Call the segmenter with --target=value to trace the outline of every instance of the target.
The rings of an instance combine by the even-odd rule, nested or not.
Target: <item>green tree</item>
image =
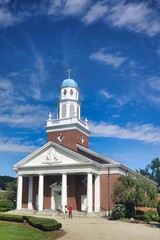
[[[15,178],[8,176],[0,176],[0,189],[5,190],[6,188],[6,184],[9,182],[11,182],[15,180]]]
[[[151,163],[146,166],[145,169],[139,169],[139,171],[138,172],[143,175],[148,177],[152,180],[156,182],[157,182],[157,183],[160,187],[160,159],[158,158],[156,158],[152,160]]]
[[[119,180],[114,186],[113,192],[114,198],[116,203],[120,203],[124,204],[129,211],[134,215],[136,207],[153,206],[156,204],[157,198],[157,189],[155,184],[146,178],[142,176],[138,176],[134,178],[128,175],[129,176],[120,176]]]
[[[8,201],[6,200],[12,201],[15,205],[16,193],[16,182],[15,180],[11,182],[8,182],[6,185],[6,187],[5,192],[1,193],[0,196],[0,201]]]

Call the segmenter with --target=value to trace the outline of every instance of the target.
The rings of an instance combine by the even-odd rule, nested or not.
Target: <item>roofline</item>
[[[110,158],[108,158],[108,157],[94,151],[79,144],[76,144],[79,149],[83,150],[83,151],[93,155],[103,160],[107,163],[110,162],[114,164],[121,164],[121,163],[114,160]]]
[[[78,157],[80,157],[88,162],[88,164],[93,164],[99,167],[101,166],[100,164],[86,157],[75,151],[64,146],[51,141],[50,141],[44,145],[33,152],[24,158],[20,161],[16,163],[13,167],[13,168],[16,172],[18,166],[21,164],[34,156],[45,149],[46,148],[51,145],[52,146],[54,146],[63,150],[65,149],[65,151]]]

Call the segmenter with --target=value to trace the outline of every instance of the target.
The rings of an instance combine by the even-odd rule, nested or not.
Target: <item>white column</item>
[[[43,201],[44,197],[43,193],[44,189],[44,178],[43,174],[40,174],[39,176],[39,180],[38,195],[38,209],[39,211],[43,211]]]
[[[94,202],[94,211],[96,212],[100,212],[100,176],[99,175],[95,175],[95,187]]]
[[[61,200],[62,210],[64,210],[65,206],[66,204],[67,206],[67,175],[68,174],[64,173],[62,175],[62,189]]]
[[[17,210],[21,210],[22,208],[22,194],[23,188],[22,190],[23,186],[23,178],[20,174],[18,177],[18,182],[17,197]]]
[[[87,176],[87,203],[88,213],[91,213],[92,211],[92,173],[88,173]]]
[[[33,188],[33,177],[31,176],[29,176],[29,180],[28,195],[28,209],[32,210],[33,208],[32,202]]]

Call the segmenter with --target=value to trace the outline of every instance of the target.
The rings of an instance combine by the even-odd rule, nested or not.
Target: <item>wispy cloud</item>
[[[20,139],[12,138],[4,138],[0,137],[0,152],[9,152],[24,153],[28,153],[32,152],[38,148],[38,146],[36,146],[30,143],[26,144],[28,143],[22,143],[21,144]]]
[[[15,88],[15,85],[13,88],[12,82],[7,79],[1,78],[0,79],[0,93],[1,97],[0,106],[1,111],[0,118],[0,124],[4,124],[9,126],[11,127],[15,127],[34,128],[42,127],[45,123],[47,117],[44,113],[48,114],[49,110],[48,108],[43,106],[39,104],[36,105],[27,103],[26,99],[25,101],[25,96],[22,97],[18,89]]]
[[[116,68],[120,67],[127,58],[125,57],[119,56],[119,53],[111,54],[112,53],[107,53],[103,50],[105,49],[101,49],[97,52],[93,53],[88,57],[92,60],[94,60],[105,65],[110,65]]]
[[[153,76],[155,77],[151,77],[147,80],[150,87],[151,88],[154,90],[158,91],[159,93],[160,91],[160,77]]]
[[[98,92],[100,96],[102,96],[105,100],[108,99],[106,100],[110,99],[116,103],[116,107],[118,107],[118,108],[123,106],[129,102],[131,101],[132,97],[133,96],[127,96],[123,95],[119,96],[112,94],[105,89],[100,89]]]
[[[106,90],[105,89],[101,89],[100,91],[99,89],[99,94],[106,99],[109,99],[114,97],[114,95],[113,95]]]
[[[157,127],[152,124],[141,124],[141,125],[134,123],[128,123],[125,127],[117,126],[119,125],[108,124],[104,122],[97,123],[95,122],[90,122],[90,129],[92,133],[92,136],[97,137],[109,137],[123,139],[134,140],[141,141],[154,144],[160,144],[160,127]]]
[[[82,1],[76,0],[50,0],[49,2],[47,11],[49,15],[60,16],[62,17],[70,15],[75,16],[81,14],[85,11],[86,7],[90,5],[91,1],[92,0],[80,0]]]
[[[120,28],[125,28],[135,32],[141,32],[145,33],[150,36],[153,36],[160,32],[160,26],[159,17],[153,9],[149,8],[148,4],[143,2],[137,3],[128,2],[124,1],[119,2],[121,3],[116,4],[112,7],[110,9],[110,13],[107,17],[107,21],[108,21],[113,24],[113,26]]]
[[[89,10],[86,14],[82,19],[82,20],[86,25],[94,22],[104,17],[108,10],[107,4],[106,6],[104,3],[105,2],[100,2],[96,3],[97,4],[91,6]]]
[[[19,3],[20,7],[15,7],[15,3],[10,0],[6,1],[0,1],[0,27],[5,27],[10,26],[36,16],[42,16],[40,15],[50,16],[53,21],[53,17],[55,17],[57,22],[58,19],[65,18],[69,16],[76,17],[86,25],[93,23],[98,20],[102,21],[107,25],[113,26],[119,28],[124,28],[131,31],[138,33],[143,33],[149,36],[154,36],[160,32],[160,17],[158,11],[150,5],[144,1],[136,2],[124,0],[118,1],[107,1],[109,0],[97,1],[97,2],[89,0],[49,0],[34,2],[30,4],[24,3]]]

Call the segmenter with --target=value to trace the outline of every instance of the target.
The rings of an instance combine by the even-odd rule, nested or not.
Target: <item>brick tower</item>
[[[65,79],[62,83],[60,89],[59,95],[58,110],[58,118],[56,119],[52,119],[52,116],[50,112],[49,117],[47,121],[46,132],[47,137],[46,138],[47,142],[52,141],[62,145],[71,149],[75,151],[77,151],[77,147],[76,145],[77,143],[84,146],[88,148],[88,138],[90,133],[87,121],[87,119],[84,121],[81,120],[80,111],[79,95],[79,91],[77,83],[72,79],[70,77],[70,68],[68,71],[68,79]]]

